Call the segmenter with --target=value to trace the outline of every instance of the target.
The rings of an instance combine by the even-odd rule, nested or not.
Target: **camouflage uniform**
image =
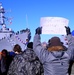
[[[15,56],[14,59],[11,64],[9,68],[8,74],[6,75],[43,75],[43,69],[42,65],[39,60],[38,58],[32,49],[28,48],[23,52],[23,53]]]

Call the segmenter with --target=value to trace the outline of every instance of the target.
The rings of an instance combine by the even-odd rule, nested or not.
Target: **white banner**
[[[59,17],[42,17],[40,20],[40,25],[42,28],[42,34],[57,34],[66,35],[66,31],[65,26],[68,26],[69,20],[65,18]]]

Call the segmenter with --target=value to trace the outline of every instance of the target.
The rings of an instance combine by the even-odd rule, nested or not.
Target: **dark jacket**
[[[24,52],[15,56],[14,59],[11,64],[9,68],[8,74],[6,75],[42,75],[43,69],[42,71],[42,66],[38,58],[34,52],[31,48],[27,48]]]

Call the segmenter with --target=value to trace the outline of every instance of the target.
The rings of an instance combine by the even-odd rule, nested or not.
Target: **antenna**
[[[27,28],[29,28],[28,21],[28,17],[26,13],[26,24]]]

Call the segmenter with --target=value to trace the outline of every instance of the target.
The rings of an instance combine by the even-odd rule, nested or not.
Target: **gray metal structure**
[[[19,44],[21,46],[22,50],[24,50],[26,45],[26,39],[29,39],[30,41],[31,35],[30,29],[26,28],[26,29],[19,30],[21,31],[14,32],[11,28],[7,28],[5,22],[6,17],[4,16],[5,12],[4,8],[3,7],[1,1],[0,4],[0,27],[1,25],[0,32],[0,51],[3,49],[8,49],[6,50],[12,51],[15,44]]]

